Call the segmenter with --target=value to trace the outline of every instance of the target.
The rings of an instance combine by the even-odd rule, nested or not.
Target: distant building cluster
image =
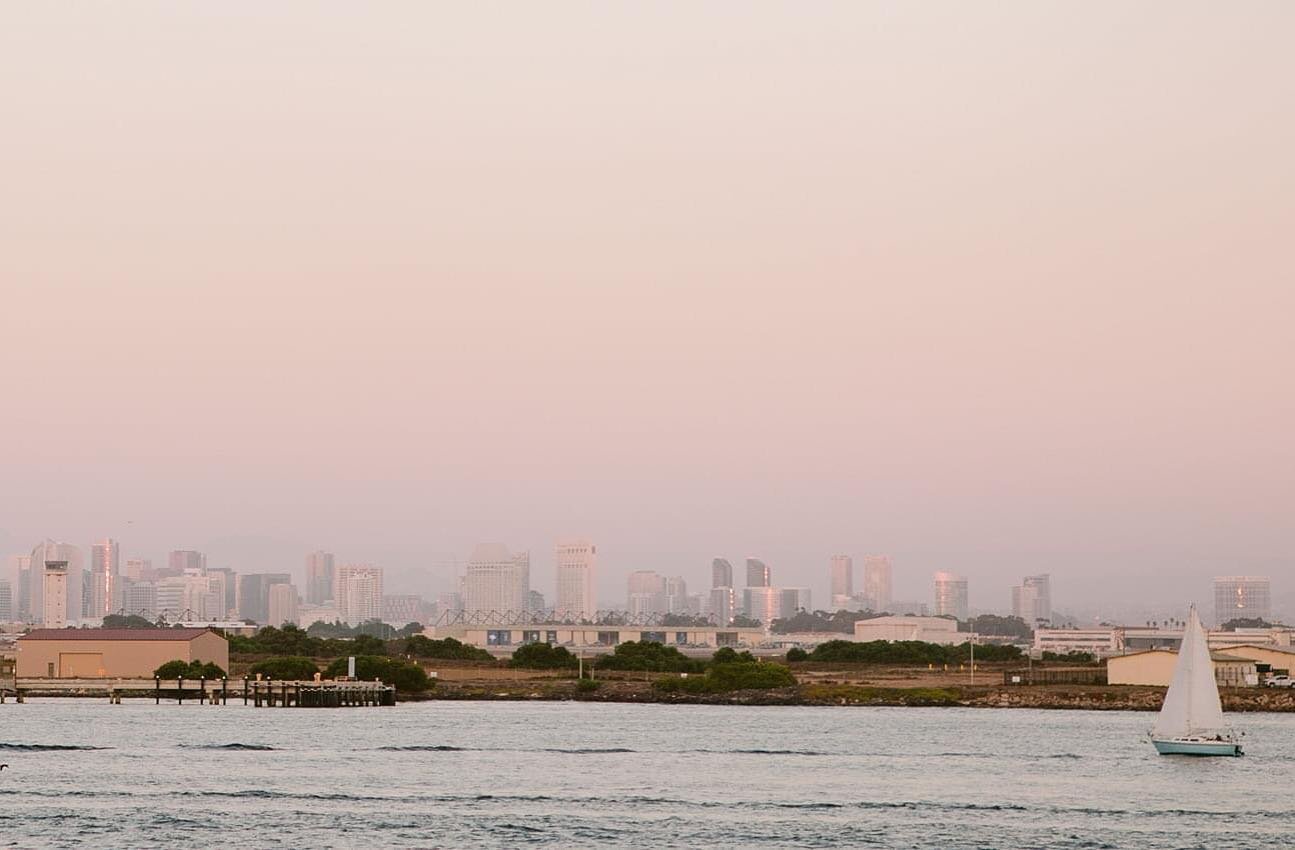
[[[383,591],[382,568],[360,564],[335,565],[333,554],[315,551],[305,558],[305,599],[288,572],[240,573],[228,567],[210,566],[206,554],[191,550],[170,551],[165,566],[155,566],[150,559],[121,559],[119,543],[111,538],[92,544],[88,565],[80,547],[45,539],[28,554],[9,559],[15,581],[0,580],[0,621],[44,626],[48,628],[99,624],[110,615],[132,616],[168,624],[231,624],[247,621],[261,625],[309,624],[318,620],[354,625],[386,618],[389,606]],[[428,613],[420,597],[394,597],[393,604],[413,621]]]

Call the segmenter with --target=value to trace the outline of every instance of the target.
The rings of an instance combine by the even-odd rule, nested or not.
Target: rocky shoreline
[[[916,688],[878,687],[862,685],[800,685],[790,688],[709,694],[660,693],[646,683],[607,682],[591,693],[577,693],[573,683],[555,682],[539,687],[489,687],[439,686],[423,695],[401,695],[401,701],[442,700],[570,700],[597,702],[712,705],[1015,708],[1060,710],[1159,711],[1165,688],[1133,686],[1003,686]],[[1253,688],[1249,689],[1225,689],[1221,694],[1225,712],[1295,712],[1295,691]]]

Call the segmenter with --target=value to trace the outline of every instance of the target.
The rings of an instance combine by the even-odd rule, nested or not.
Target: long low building
[[[577,649],[606,649],[628,641],[650,641],[685,648],[755,647],[764,639],[764,631],[760,628],[706,626],[664,627],[552,624],[532,624],[516,626],[493,625],[454,624],[426,628],[422,634],[434,639],[451,637],[464,643],[482,648],[509,647],[540,642]]]
[[[857,621],[854,625],[854,640],[860,642],[883,641],[891,642],[904,641],[918,641],[935,644],[956,645],[970,640],[971,634],[958,632],[956,619],[940,617],[897,616],[884,616]]]
[[[172,660],[212,662],[228,671],[228,641],[220,635],[207,629],[164,628],[150,629],[38,629],[20,637],[17,643],[17,678],[152,678],[155,669]]]
[[[1175,651],[1157,649],[1110,657],[1107,661],[1107,684],[1168,686],[1172,678],[1178,655]],[[1211,655],[1217,684],[1221,687],[1242,687],[1259,685],[1259,679],[1255,661],[1214,651]]]

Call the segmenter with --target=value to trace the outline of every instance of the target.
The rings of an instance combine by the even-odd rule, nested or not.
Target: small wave
[[[91,751],[113,749],[109,747],[102,747],[83,745],[39,744],[11,743],[0,743],[0,751],[33,752],[78,751]]]
[[[235,742],[226,744],[184,744],[178,745],[182,748],[193,749],[227,750],[234,751],[275,751],[276,747],[266,745]]]
[[[381,751],[404,752],[461,752],[472,751],[473,748],[460,747],[447,745],[409,745],[407,746],[386,746],[380,747],[377,749]]]
[[[729,751],[704,751],[708,752],[757,755],[784,755],[807,756],[826,756],[831,754],[826,752],[807,750],[775,749],[738,749]]]
[[[547,748],[539,751],[551,753],[584,755],[585,754],[606,754],[629,753],[634,753],[637,751],[626,748]]]

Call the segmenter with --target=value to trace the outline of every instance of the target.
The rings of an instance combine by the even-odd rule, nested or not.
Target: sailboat
[[[1225,727],[1222,709],[1206,635],[1200,623],[1196,610],[1192,605],[1171,682],[1152,733],[1152,741],[1159,753],[1210,756],[1238,756],[1243,754],[1241,744],[1234,734]]]

